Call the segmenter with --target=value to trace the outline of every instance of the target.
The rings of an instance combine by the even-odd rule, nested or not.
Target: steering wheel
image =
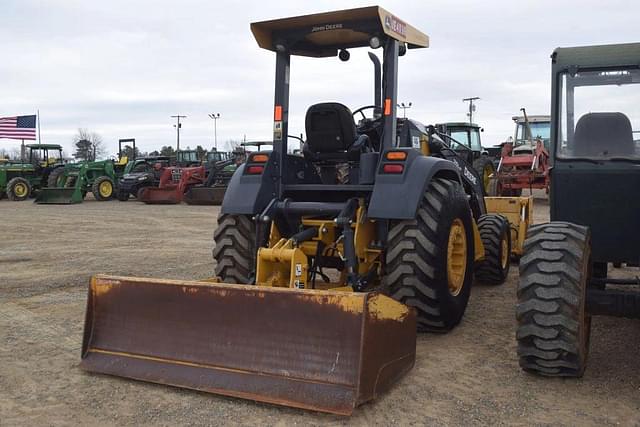
[[[364,113],[365,110],[372,109],[374,110],[374,114],[376,113],[376,109],[379,113],[383,113],[381,107],[374,105],[369,105],[367,106],[363,106],[352,112],[353,117],[354,116],[359,113],[362,115],[362,119],[366,119],[367,118]]]

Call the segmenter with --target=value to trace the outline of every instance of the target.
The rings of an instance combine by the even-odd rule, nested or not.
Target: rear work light
[[[256,154],[252,156],[250,162],[253,163],[265,163],[268,161],[269,157],[268,155],[264,154]]]
[[[247,174],[257,175],[258,174],[262,174],[264,170],[264,166],[262,165],[252,165],[247,168]]]
[[[400,164],[387,164],[383,165],[383,171],[384,173],[395,174],[399,174],[403,173],[404,167],[404,165]]]
[[[399,160],[401,161],[406,159],[407,157],[407,153],[403,151],[391,151],[386,154],[386,159],[389,160]]]

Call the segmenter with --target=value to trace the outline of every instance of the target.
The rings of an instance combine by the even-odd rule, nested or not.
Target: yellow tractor
[[[410,50],[428,47],[428,36],[378,6],[253,23],[250,27],[260,47],[275,52],[276,60],[273,123],[273,150],[253,152],[233,175],[225,195],[214,236],[215,279],[208,281],[182,281],[95,275],[90,284],[81,365],[86,370],[283,405],[347,415],[358,405],[373,399],[389,388],[415,365],[416,331],[445,332],[455,327],[463,318],[473,280],[497,285],[506,281],[512,244],[509,220],[501,215],[487,212],[481,180],[475,171],[443,143],[435,131],[413,120],[396,118],[398,59]],[[376,70],[374,104],[353,110],[337,102],[315,104],[308,109],[305,122],[307,137],[300,154],[289,154],[287,147],[291,56],[350,59],[348,50],[362,47],[381,48],[383,61],[370,52]]]

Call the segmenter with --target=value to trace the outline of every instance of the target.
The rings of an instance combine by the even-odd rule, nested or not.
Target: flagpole
[[[38,144],[41,144],[40,126],[40,121],[39,108],[37,111],[37,118],[38,136]]]

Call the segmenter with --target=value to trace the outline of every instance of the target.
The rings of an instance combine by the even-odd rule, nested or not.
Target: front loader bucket
[[[227,188],[221,186],[219,187],[192,187],[184,194],[184,201],[190,205],[221,205]]]
[[[80,189],[71,187],[67,188],[54,188],[44,188],[39,191],[35,199],[35,203],[42,204],[71,204],[80,203],[84,200]]]
[[[333,291],[300,290],[186,281],[107,276],[94,276],[90,284],[85,323],[81,367],[85,370],[276,404],[347,415],[358,405],[377,397],[411,369],[415,361],[416,323],[414,311],[396,301],[376,293],[353,293]]]
[[[164,188],[154,187],[148,187],[142,192],[141,201],[147,204],[177,204],[181,203],[182,199],[182,194],[179,192],[178,187],[168,187]]]

